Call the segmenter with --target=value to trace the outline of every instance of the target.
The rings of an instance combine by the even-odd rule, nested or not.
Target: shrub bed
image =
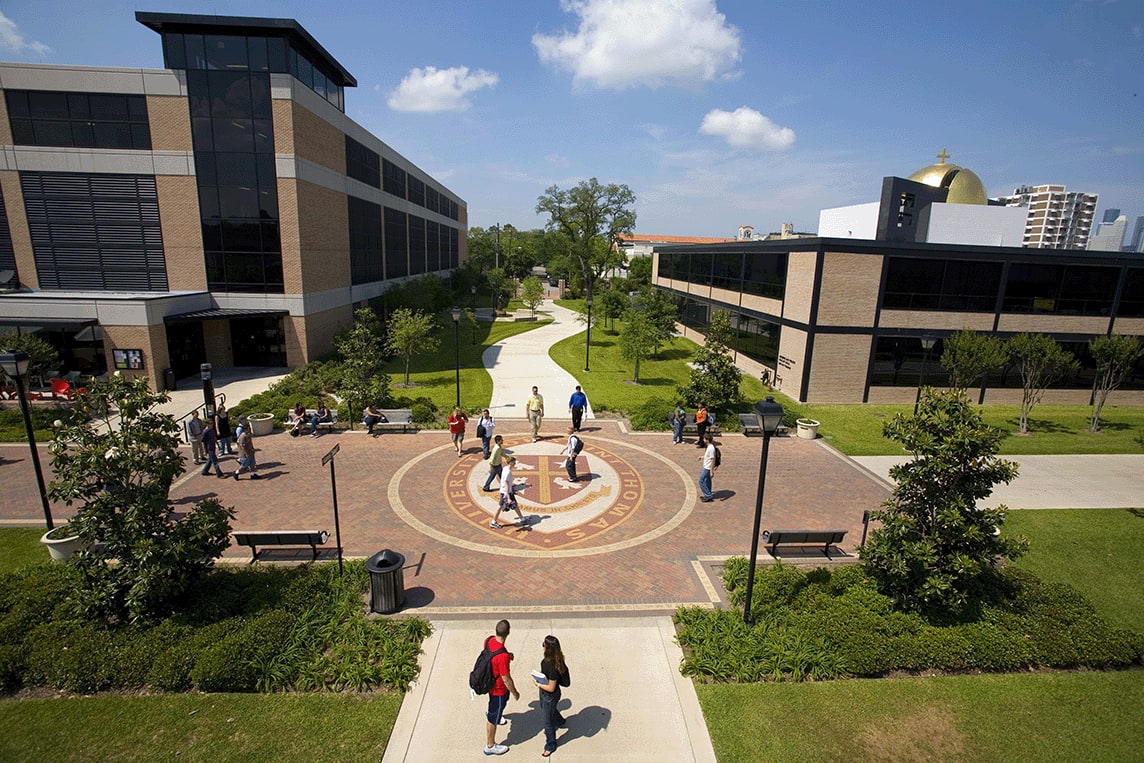
[[[421,643],[431,630],[427,622],[417,618],[398,620],[365,618],[363,599],[368,580],[363,561],[347,563],[342,578],[336,564],[315,564],[292,568],[217,569],[210,573],[196,592],[181,602],[177,614],[156,624],[113,627],[98,621],[78,619],[69,600],[72,570],[64,564],[42,564],[0,577],[0,692],[40,686],[78,693],[117,690],[244,692],[406,689],[416,676]]]
[[[1144,636],[1109,624],[1070,586],[1042,582],[1027,572],[1012,568],[1000,571],[972,610],[946,622],[932,622],[917,614],[901,612],[864,577],[862,566],[854,565],[831,571],[821,568],[809,572],[777,563],[757,570],[752,604],[753,626],[743,624],[741,609],[712,611],[682,607],[676,614],[679,642],[689,651],[681,668],[686,675],[704,676],[715,681],[814,680],[852,676],[875,677],[895,671],[978,671],[1001,672],[1038,668],[1121,668],[1144,663]],[[723,578],[733,604],[743,606],[747,561],[740,557],[727,561]]]

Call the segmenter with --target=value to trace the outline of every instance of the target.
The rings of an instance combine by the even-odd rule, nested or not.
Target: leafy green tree
[[[521,290],[521,295],[523,303],[528,307],[534,316],[538,307],[543,303],[544,297],[544,287],[539,278],[533,275],[529,275],[522,283]]]
[[[1010,338],[1005,346],[1008,358],[1017,368],[1021,378],[1023,391],[1019,427],[1020,433],[1025,434],[1028,430],[1028,416],[1033,407],[1040,401],[1049,385],[1075,371],[1078,365],[1075,357],[1047,335],[1024,333]]]
[[[635,362],[634,383],[639,384],[640,362],[650,356],[656,333],[655,327],[645,313],[635,310],[628,310],[624,315],[624,322],[620,336],[620,349],[622,358]]]
[[[561,189],[554,185],[548,188],[538,199],[536,213],[549,215],[548,229],[561,232],[569,243],[569,255],[577,265],[583,277],[587,296],[592,297],[594,282],[604,273],[622,263],[624,257],[615,247],[618,236],[632,233],[636,220],[634,208],[635,196],[628,186],[621,184],[602,185],[595,177],[570,189]]]
[[[891,497],[870,516],[877,522],[860,554],[865,568],[881,590],[903,608],[931,613],[955,611],[968,605],[986,576],[998,563],[1018,557],[1026,548],[1025,540],[1000,535],[1006,508],[978,509],[978,501],[990,496],[996,483],[1008,483],[1017,476],[1017,464],[996,457],[1003,432],[984,424],[980,415],[957,390],[932,392],[922,398],[917,415],[899,414],[884,426],[883,434],[914,453],[910,461],[891,467],[890,475],[896,484]]]
[[[436,330],[436,323],[431,315],[406,308],[402,308],[392,313],[388,324],[385,345],[387,350],[404,359],[404,386],[409,387],[410,362],[414,355],[437,351],[440,341],[434,334]]]
[[[494,229],[486,229],[479,227],[470,227],[467,234],[467,247],[468,251],[467,264],[481,273],[494,267],[497,243]]]
[[[338,395],[349,407],[352,417],[368,403],[384,404],[391,396],[389,375],[383,372],[385,360],[380,319],[373,309],[367,307],[355,310],[355,323],[349,330],[336,336],[334,340],[334,347],[341,361],[341,373],[338,385]]]
[[[470,332],[472,338],[471,342],[473,345],[477,344],[477,333],[479,325],[475,312],[473,308],[465,308],[462,313],[462,322],[466,331]]]
[[[643,311],[649,318],[656,330],[654,345],[654,354],[658,357],[661,345],[669,341],[676,333],[675,326],[678,319],[678,307],[675,301],[664,291],[649,286],[642,289],[639,294],[638,301]]]
[[[502,308],[502,304],[506,304],[515,294],[516,285],[514,281],[507,275],[503,269],[496,268],[488,272],[490,287],[493,291],[495,296],[494,304],[495,312],[500,312]]]
[[[179,425],[172,416],[156,410],[156,406],[169,402],[169,394],[151,392],[146,377],[127,378],[117,373],[108,379],[92,381],[65,415],[50,446],[54,476],[47,491],[52,499],[79,506],[69,524],[81,539],[93,545],[68,561],[78,569],[79,588],[73,603],[83,615],[121,622],[149,621],[168,612],[176,598],[190,589],[229,545],[230,522],[235,513],[212,497],[176,511],[168,496],[171,483],[182,473],[184,458],[179,452]]]
[[[1096,336],[1088,345],[1090,353],[1095,361],[1097,367],[1093,390],[1093,409],[1090,419],[1090,431],[1097,433],[1100,429],[1100,414],[1110,392],[1118,388],[1127,378],[1144,352],[1138,337],[1121,335]]]
[[[629,261],[628,274],[629,288],[636,289],[650,285],[652,270],[652,258],[649,256],[632,256]]]
[[[603,319],[612,321],[612,329],[613,333],[615,329],[614,323],[616,318],[620,317],[630,308],[630,299],[625,293],[618,289],[613,288],[605,291],[601,294],[598,302]]]
[[[54,346],[36,334],[8,332],[0,335],[0,351],[7,350],[23,351],[29,355],[30,359],[28,371],[22,381],[27,387],[28,377],[34,375],[40,376],[59,368],[60,359],[57,351]],[[5,372],[0,368],[0,378],[5,378]]]
[[[964,329],[945,339],[943,352],[940,358],[940,365],[950,374],[950,387],[963,392],[979,384],[984,375],[1004,365],[1007,359],[1003,342],[995,336]]]
[[[691,407],[696,407],[701,403],[706,403],[713,410],[726,410],[739,401],[741,373],[734,363],[728,345],[731,334],[730,319],[725,311],[712,312],[707,330],[705,344],[697,353],[695,363],[691,371],[688,385],[677,389],[679,396]]]

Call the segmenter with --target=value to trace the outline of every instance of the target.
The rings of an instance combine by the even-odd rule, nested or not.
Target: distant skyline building
[[[1144,253],[1144,214],[1137,217],[1135,223],[1128,251],[1139,253]]]
[[[1119,215],[1110,222],[1105,215],[1106,221],[1100,224],[1095,234],[1090,238],[1088,249],[1094,251],[1112,251],[1117,252],[1121,251],[1127,226],[1127,216]]]
[[[1011,195],[1000,197],[994,200],[1007,206],[1027,208],[1027,214],[1022,246],[1030,248],[1071,249],[1087,249],[1094,219],[1098,195],[1067,191],[1065,185],[1022,186],[1015,189]]]
[[[1102,220],[1103,223],[1110,223],[1115,221],[1120,215],[1122,211],[1118,208],[1110,208],[1105,210]]]

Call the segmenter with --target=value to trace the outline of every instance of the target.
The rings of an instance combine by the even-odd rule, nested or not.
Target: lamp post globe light
[[[777,403],[771,395],[755,404],[755,411],[763,437],[756,497],[752,540],[745,599],[744,622],[748,624],[752,622],[751,610],[752,596],[761,526],[762,507],[769,446],[770,439],[783,422],[784,412],[781,404]]]
[[[455,346],[456,388],[456,407],[461,407],[460,386],[460,380],[459,373],[460,367],[459,344],[459,324],[462,310],[458,307],[454,307],[451,313],[455,329]]]
[[[22,412],[34,470],[47,529],[55,529],[46,490],[45,484],[32,424],[29,405],[23,383],[23,379],[31,363],[31,356],[22,351],[8,349],[0,353],[0,366],[6,375],[14,381]]]
[[[914,408],[914,415],[917,414],[920,402],[921,390],[925,382],[925,375],[930,352],[936,343],[936,337],[929,335],[923,335],[920,340],[923,350],[923,362],[919,371],[919,379]]]

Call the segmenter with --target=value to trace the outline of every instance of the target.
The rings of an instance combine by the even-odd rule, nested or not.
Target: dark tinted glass
[[[109,95],[91,94],[89,98],[90,112],[93,119],[116,120],[126,121],[130,117],[125,96],[119,95]]]
[[[9,117],[30,117],[30,112],[28,102],[28,95],[26,91],[10,91],[5,91],[5,96]]]
[[[253,124],[251,120],[228,119],[211,119],[213,130],[213,147],[216,152],[250,152],[254,151]]]
[[[225,35],[205,35],[204,40],[208,69],[233,70],[244,70],[248,68],[248,63],[245,37]]]
[[[247,44],[250,70],[255,71],[268,71],[269,67],[267,46],[267,42],[266,38],[258,37],[248,37]]]
[[[172,33],[168,32],[163,35],[164,60],[166,68],[173,69],[186,69],[186,59],[184,43],[184,36],[179,33]]]
[[[1118,315],[1128,317],[1144,317],[1144,268],[1130,268],[1127,273],[1122,292]]]
[[[60,92],[28,92],[28,101],[30,113],[34,118],[49,119],[68,119],[68,111],[67,94]]]
[[[218,118],[252,118],[252,111],[250,77],[243,72],[223,71],[211,71],[209,77],[211,116]]]
[[[187,34],[184,38],[185,42],[187,69],[206,69],[207,67],[204,49],[203,36],[196,34]]]

